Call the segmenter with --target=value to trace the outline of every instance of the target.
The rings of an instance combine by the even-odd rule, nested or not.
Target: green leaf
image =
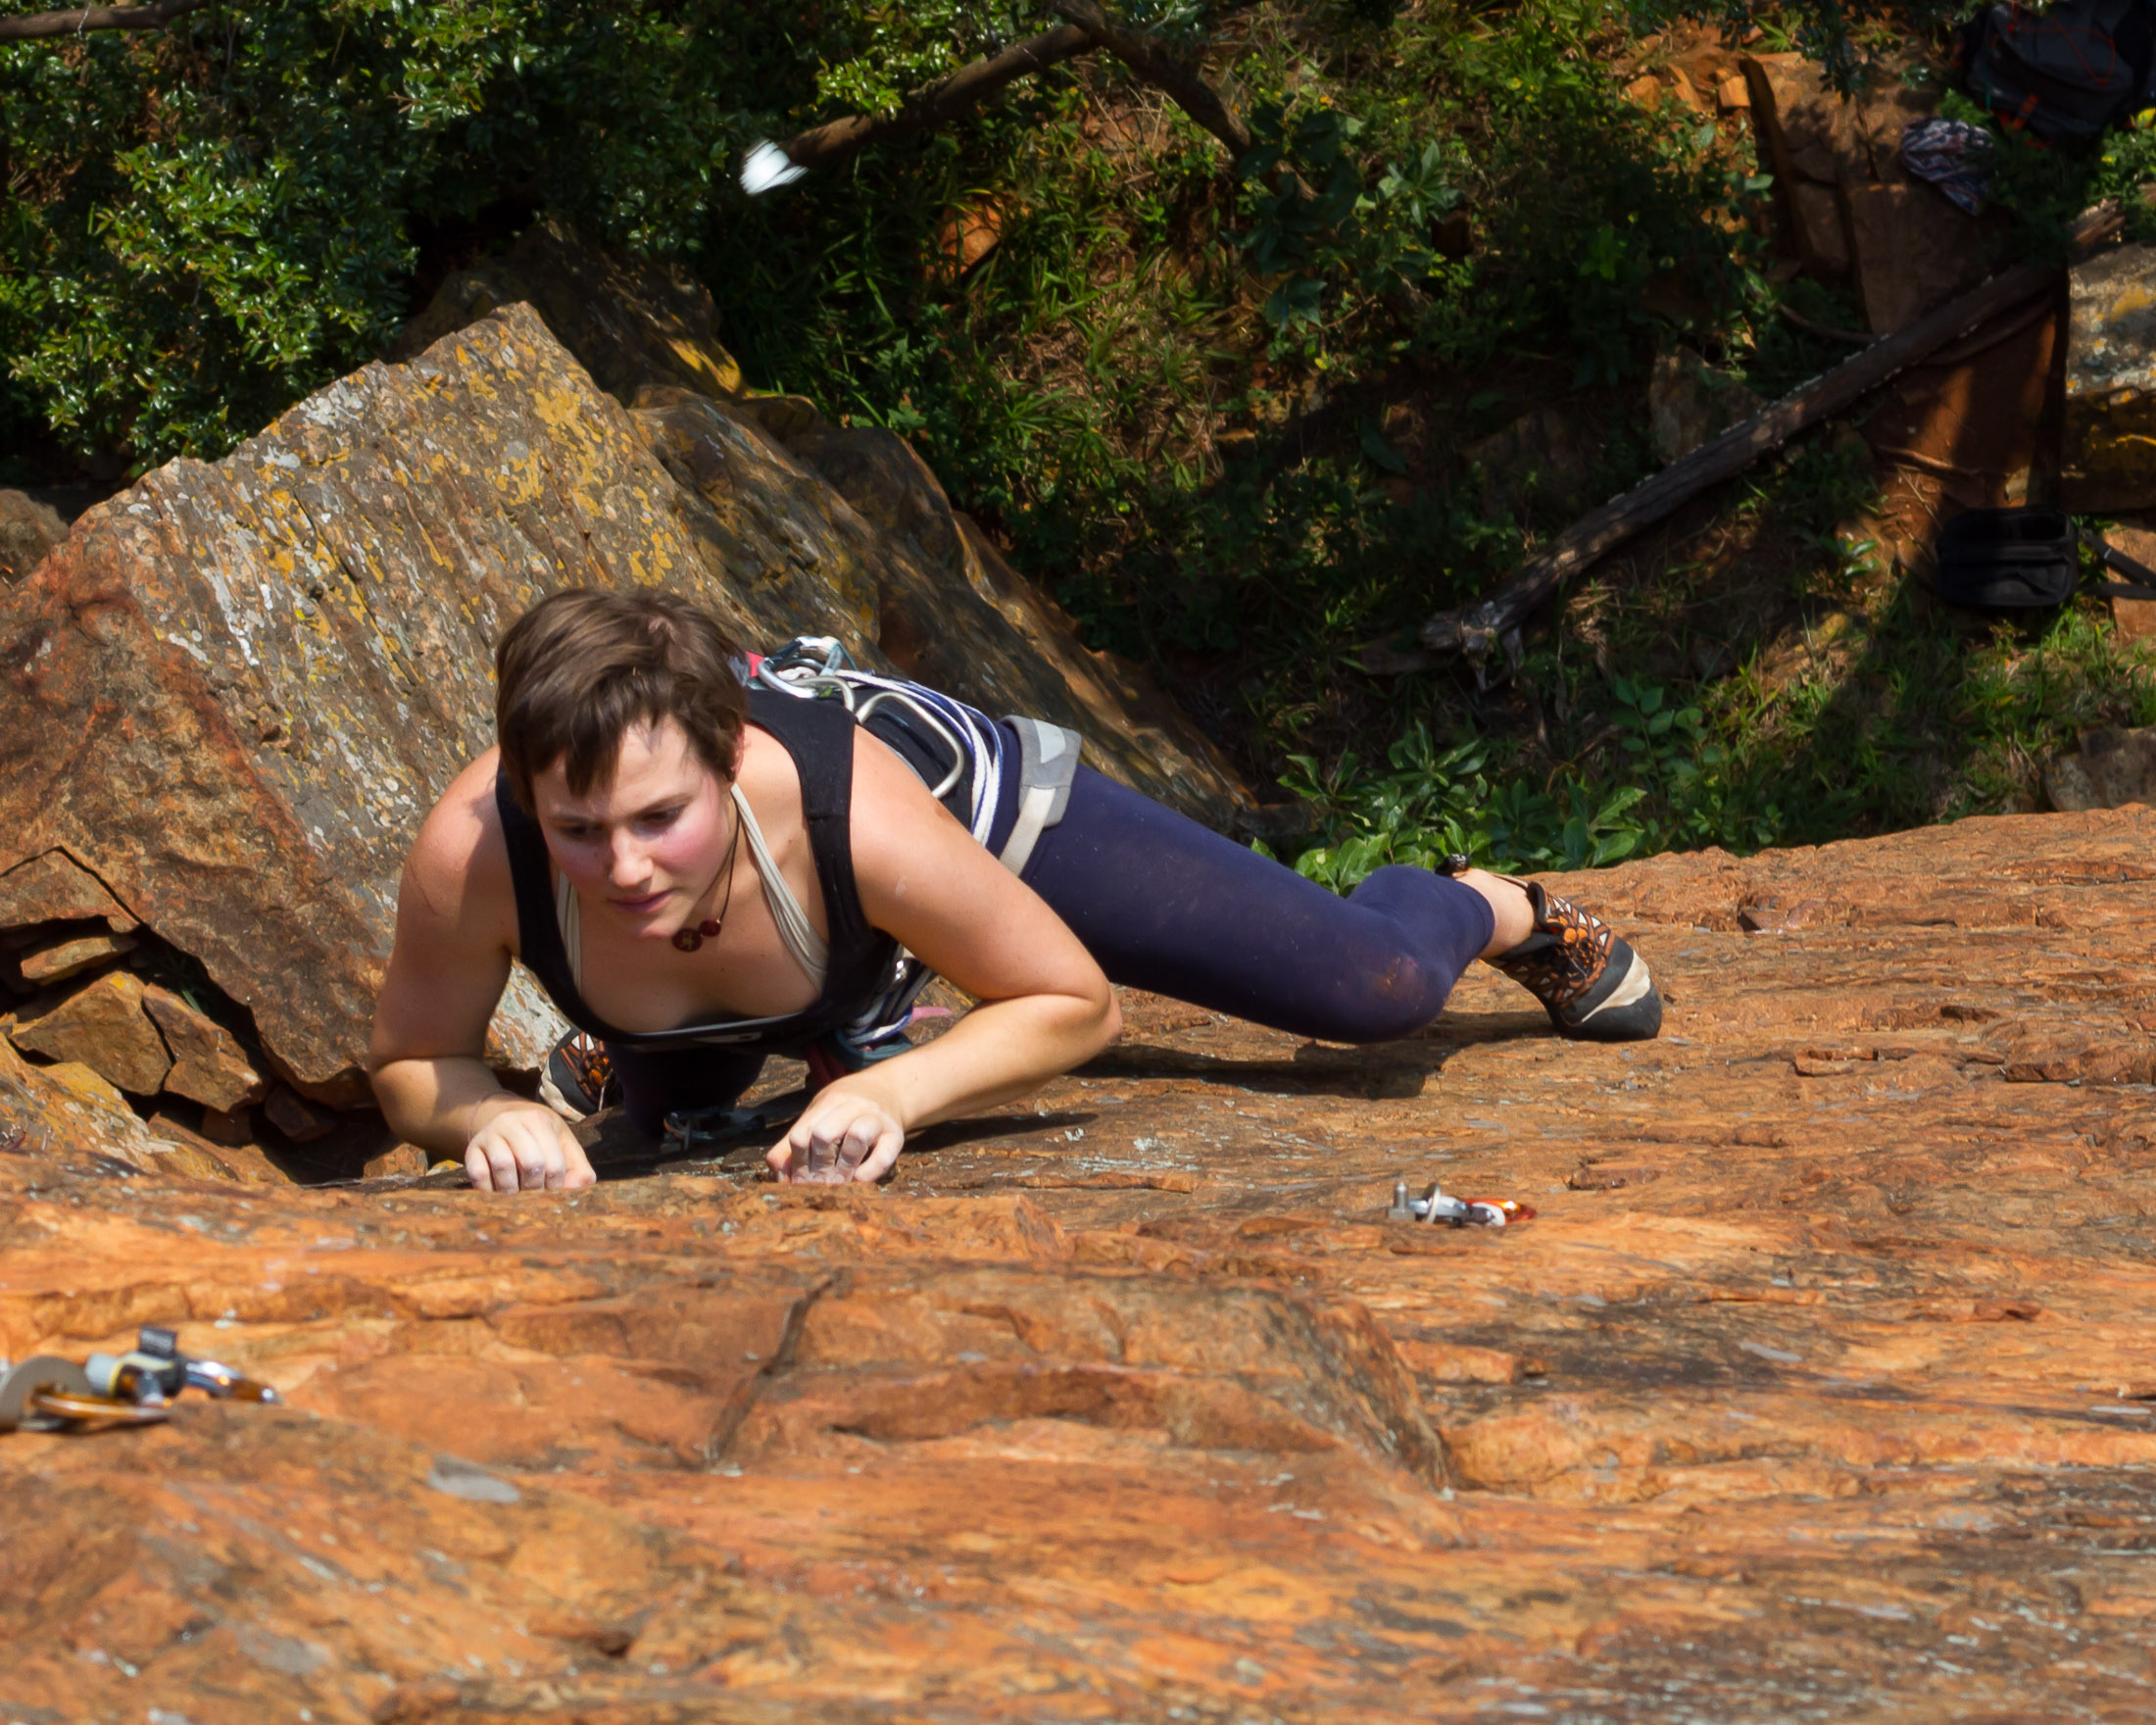
[[[1388,472],[1403,476],[1407,470],[1407,462],[1386,439],[1375,420],[1366,416],[1361,419],[1358,429],[1358,440],[1364,456],[1375,466]]]

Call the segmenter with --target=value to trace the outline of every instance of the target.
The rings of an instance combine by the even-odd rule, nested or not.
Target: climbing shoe
[[[591,1114],[620,1100],[620,1084],[605,1048],[598,1040],[579,1030],[561,1039],[548,1061],[545,1075],[564,1103],[579,1116]]]
[[[1533,912],[1534,932],[1518,946],[1487,961],[1536,995],[1561,1034],[1579,1040],[1625,1041],[1652,1039],[1659,1033],[1663,1008],[1643,960],[1599,919],[1531,881],[1520,881]]]

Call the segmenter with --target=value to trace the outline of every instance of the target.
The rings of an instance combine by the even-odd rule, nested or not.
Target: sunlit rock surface
[[[625,1720],[2132,1718],[2151,1711],[2156,1375],[2147,1345],[2156,1188],[2156,815],[2140,810],[1994,820],[1740,863],[1714,855],[1642,862],[1573,883],[1650,957],[1670,999],[1668,1035],[1646,1047],[1559,1043],[1518,990],[1479,971],[1427,1037],[1362,1052],[1315,1047],[1143,998],[1118,1050],[1027,1104],[924,1136],[888,1189],[838,1193],[760,1187],[753,1156],[620,1178],[566,1202],[409,1183],[286,1193],[185,1180],[99,1159],[88,1112],[0,1159],[0,1351],[84,1353],[154,1322],[280,1385],[286,1408],[187,1404],[170,1428],[96,1438],[0,1437],[0,1718],[72,1719]],[[1498,1233],[1384,1221],[1396,1177],[1528,1202],[1541,1215]],[[43,1105],[0,1069],[0,1114]]]

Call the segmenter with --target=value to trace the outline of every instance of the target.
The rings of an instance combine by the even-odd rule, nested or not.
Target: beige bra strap
[[[749,803],[736,782],[730,790],[753,860],[781,939],[820,994],[828,974],[829,953],[826,941],[813,928],[771,855]]]
[[[583,989],[583,976],[580,940],[580,910],[573,886],[566,875],[557,871],[555,878],[555,904],[558,925],[572,983],[580,996]]]

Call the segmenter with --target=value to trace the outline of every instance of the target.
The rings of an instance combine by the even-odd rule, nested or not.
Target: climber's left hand
[[[767,1152],[766,1160],[781,1183],[875,1182],[891,1171],[904,1145],[906,1131],[892,1102],[880,1095],[874,1078],[858,1073],[833,1083],[815,1096],[785,1137]]]

